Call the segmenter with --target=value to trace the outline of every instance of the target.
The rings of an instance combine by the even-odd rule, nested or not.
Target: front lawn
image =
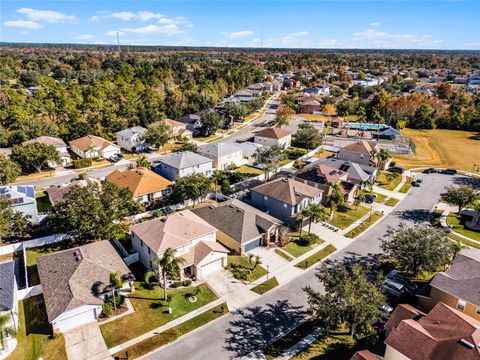
[[[382,217],[382,213],[378,211],[376,211],[372,214],[371,219],[367,218],[366,220],[356,227],[345,234],[346,237],[353,238],[357,236],[364,231],[374,223]]]
[[[231,271],[236,278],[241,278],[243,273],[246,278],[240,279],[251,282],[256,280],[261,277],[267,274],[267,271],[260,265],[254,266],[254,258],[251,264],[248,256],[241,256],[233,255],[228,257],[228,262],[227,269]]]
[[[356,207],[352,206],[353,207],[343,206],[345,207],[340,207],[335,210],[332,220],[327,220],[329,223],[341,229],[345,229],[359,219],[366,215],[370,211],[367,207],[361,206]],[[329,211],[329,209],[326,210]]]
[[[67,360],[64,337],[60,335],[54,339],[51,338],[51,327],[48,322],[45,307],[43,303],[43,295],[38,295],[19,301],[19,329],[16,336],[18,343],[15,349],[7,359],[10,360],[16,360],[37,359],[41,357],[44,359]],[[42,303],[41,307],[36,305]]]
[[[374,195],[375,197],[375,202],[380,203],[381,203],[385,200],[387,196],[385,195],[370,191],[364,190],[363,190],[359,192],[361,193],[359,194],[366,195]]]
[[[285,259],[285,260],[290,262],[291,261],[294,259],[289,255],[287,254],[283,251],[279,249],[275,249],[274,252],[278,255]]]
[[[299,238],[298,233],[294,232],[289,234],[291,241],[283,249],[293,256],[298,257],[313,249],[312,245],[317,244],[322,244],[324,241],[317,236],[316,234],[304,232],[302,234],[302,238]]]
[[[113,355],[113,358],[126,359],[126,351],[128,351],[128,358],[135,359],[175,340],[193,330],[227,313],[228,313],[228,308],[226,303],[225,303],[198,315],[193,318],[163,332],[146,339],[132,346]]]
[[[167,293],[170,297],[170,304],[172,309],[172,313],[168,315],[168,303],[163,300],[163,289],[158,286],[149,287],[140,282],[135,282],[135,292],[128,296],[136,312],[99,326],[108,348],[118,345],[143,334],[203,306],[217,299],[217,297],[209,287],[205,284],[184,289],[172,290],[167,290]],[[193,303],[189,301],[190,295],[194,295],[198,300]]]
[[[465,227],[465,223],[468,219],[467,218],[462,216],[458,217],[455,213],[450,213],[447,218],[447,224],[456,232],[460,234],[468,237],[475,240],[480,241],[480,232],[469,229]]]
[[[407,177],[405,184],[400,188],[399,192],[402,193],[407,193],[412,187],[413,178],[409,177]]]
[[[288,243],[283,249],[296,258],[302,255],[311,250],[312,250],[312,246],[300,244],[298,238],[297,240],[293,240]]]
[[[394,198],[389,198],[385,203],[386,206],[388,206],[392,207],[396,205],[399,201],[398,199]]]
[[[317,263],[335,251],[336,251],[336,247],[329,243],[326,247],[312,255],[311,256],[295,265],[295,266],[299,268],[304,269],[308,268]]]
[[[400,183],[402,179],[402,177],[400,174],[386,171],[380,171],[376,178],[376,181],[377,185],[387,190],[393,191]]]
[[[257,293],[261,295],[265,293],[279,285],[277,279],[274,277],[258,285],[251,289],[252,291]]]

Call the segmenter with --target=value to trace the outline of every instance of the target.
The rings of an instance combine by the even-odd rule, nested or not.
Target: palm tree
[[[391,152],[387,149],[381,148],[375,155],[375,157],[377,161],[377,168],[381,168],[388,160],[392,158],[392,156]]]
[[[110,286],[112,289],[113,297],[114,309],[116,309],[116,290],[122,287],[123,285],[123,283],[120,278],[120,273],[118,272],[114,272],[110,273]]]
[[[6,327],[5,327],[9,320],[9,315],[1,315],[0,318],[0,342],[3,350],[5,348],[4,341],[4,334],[7,329]]]
[[[370,179],[366,179],[368,180],[365,180],[363,184],[366,189],[371,191],[373,188],[373,183]]]
[[[338,206],[344,202],[344,194],[343,189],[340,183],[336,183],[331,186],[332,190],[330,194],[328,199],[328,203],[330,207],[330,221],[333,217],[333,215],[335,210]]]
[[[255,255],[255,261],[253,269],[256,269],[257,266],[262,264],[261,257],[257,255],[256,257]]]
[[[295,214],[295,218],[299,223],[299,240],[302,236],[302,232],[303,222],[305,218],[309,218],[310,216],[310,211],[307,206],[306,208],[304,208]]]
[[[152,276],[153,277],[157,277],[161,274],[163,284],[164,294],[164,300],[167,301],[167,277],[172,277],[179,274],[180,270],[180,265],[185,263],[184,259],[180,257],[176,257],[174,249],[170,248],[167,248],[161,257],[155,259],[153,262],[155,266],[155,270],[149,271],[145,274],[145,282],[148,284]]]
[[[325,210],[323,206],[323,205],[316,203],[311,203],[308,207],[310,215],[309,222],[308,234],[312,233],[311,232],[311,223],[317,220],[324,220],[325,218]]]
[[[358,207],[361,203],[365,201],[365,195],[361,194],[357,195],[354,199],[354,202],[353,203],[355,207],[355,208],[359,208]]]

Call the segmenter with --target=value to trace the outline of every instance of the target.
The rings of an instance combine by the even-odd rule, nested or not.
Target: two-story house
[[[337,158],[341,160],[345,160],[364,165],[375,166],[376,162],[375,157],[379,149],[379,145],[375,142],[364,140],[360,140],[341,148],[338,153]]]
[[[238,167],[248,162],[243,159],[243,150],[234,143],[226,142],[219,142],[221,143],[209,144],[203,145],[198,148],[198,153],[203,155],[213,160],[213,167],[216,169],[225,170],[234,167]]]
[[[276,146],[280,147],[280,148],[284,149],[288,148],[291,144],[291,140],[292,136],[289,132],[280,128],[274,127],[270,127],[259,131],[255,134],[254,138],[254,142],[258,144],[271,147]]]
[[[164,156],[158,160],[158,164],[154,167],[154,171],[169,180],[174,181],[178,178],[191,175],[197,173],[201,173],[208,177],[212,175],[213,171],[212,166],[213,160],[204,156],[188,151],[183,152],[176,152]]]
[[[8,198],[11,202],[12,211],[19,212],[28,217],[28,218],[32,224],[37,224],[39,220],[38,215],[37,207],[36,205],[35,188],[33,185],[11,185],[7,186],[0,186],[0,197],[4,197]]]
[[[135,126],[118,132],[116,134],[117,145],[131,152],[141,152],[149,146],[144,139],[144,136],[147,131],[147,129],[143,127],[139,126]]]
[[[170,119],[165,119],[165,124],[169,126],[172,132],[172,137],[171,142],[182,142],[186,140],[192,140],[193,136],[193,132],[187,129],[187,124],[186,124],[182,122]]]

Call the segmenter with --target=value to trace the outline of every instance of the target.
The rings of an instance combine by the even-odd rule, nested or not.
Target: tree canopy
[[[47,167],[51,164],[51,165],[60,163],[60,159],[58,151],[54,146],[38,142],[34,142],[23,146],[17,145],[13,147],[11,156],[12,160],[19,164],[24,172],[28,173],[34,170],[38,172]]]
[[[169,201],[173,204],[177,204],[182,203],[188,200],[192,200],[194,204],[201,198],[205,196],[212,191],[212,187],[213,183],[211,179],[200,173],[196,173],[191,175],[178,178],[172,187],[172,191],[169,196]]]
[[[450,205],[458,206],[459,212],[466,206],[474,203],[480,199],[480,191],[475,189],[471,186],[467,185],[462,185],[460,186],[447,186],[445,192],[441,194],[441,199]]]
[[[21,171],[21,169],[19,165],[2,155],[0,155],[0,185],[5,185],[9,183],[14,182],[16,178],[20,175]]]
[[[321,145],[323,137],[321,133],[311,124],[307,123],[303,123],[299,125],[298,130],[294,136],[292,142],[294,146],[309,149],[314,149]]]

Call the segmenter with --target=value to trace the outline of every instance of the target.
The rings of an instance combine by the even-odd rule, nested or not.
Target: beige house
[[[164,119],[165,123],[171,128],[172,132],[172,141],[175,142],[182,142],[186,140],[192,140],[193,136],[193,132],[187,129],[187,125],[181,122],[175,120],[169,119]]]
[[[213,166],[215,169],[226,170],[233,167],[237,167],[248,163],[248,160],[244,159],[243,153],[243,149],[239,147],[234,143],[228,142],[219,142],[221,143],[209,144],[203,145],[198,148],[198,153],[212,159],[213,161]]]
[[[260,131],[255,134],[254,138],[254,142],[258,144],[271,147],[276,146],[280,147],[280,148],[284,149],[288,148],[291,144],[291,140],[292,136],[289,132],[280,128],[274,127],[270,127]]]
[[[117,155],[121,153],[120,147],[116,145],[109,141],[97,136],[93,135],[88,135],[83,137],[69,142],[71,150],[81,158],[101,158],[108,159],[115,155]]]
[[[337,156],[340,160],[350,161],[356,163],[364,165],[376,166],[377,162],[375,156],[379,149],[378,143],[374,142],[365,140],[361,140],[348,145],[340,149]]]

